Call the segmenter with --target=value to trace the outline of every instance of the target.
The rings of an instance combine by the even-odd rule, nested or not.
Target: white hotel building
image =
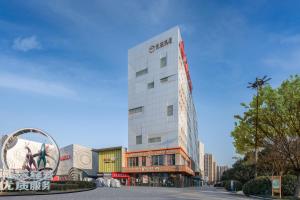
[[[197,122],[196,110],[193,102],[192,93],[192,84],[189,72],[189,69],[184,50],[184,44],[180,32],[179,27],[175,27],[144,42],[128,50],[128,151],[126,155],[126,166],[123,171],[129,173],[132,178],[131,184],[161,186],[161,185],[182,187],[192,185],[192,178],[199,169],[199,152]]]

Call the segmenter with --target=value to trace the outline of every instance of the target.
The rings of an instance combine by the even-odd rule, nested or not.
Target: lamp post
[[[264,78],[260,78],[256,77],[256,79],[253,83],[249,82],[248,84],[249,84],[247,88],[255,89],[256,91],[256,111],[255,128],[255,135],[254,139],[255,153],[255,177],[257,177],[257,169],[258,151],[258,127],[259,105],[259,92],[262,87],[270,80],[271,80],[271,78],[267,78],[267,76],[262,77]]]

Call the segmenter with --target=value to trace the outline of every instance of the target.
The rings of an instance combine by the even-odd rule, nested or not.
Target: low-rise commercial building
[[[95,178],[97,177],[98,167],[98,153],[94,151],[90,148],[75,144],[71,144],[60,149],[60,162],[57,173],[56,180],[82,180],[89,177],[91,178]]]
[[[177,187],[181,187],[188,186],[192,184],[192,180],[190,177],[194,176],[195,174],[191,167],[191,160],[187,154],[180,148],[171,148],[167,149],[151,150],[139,151],[135,151],[127,152],[125,157],[127,162],[125,168],[123,168],[123,171],[130,174],[131,178],[131,184],[135,185],[150,186],[160,186]]]
[[[125,185],[129,184],[129,176],[128,174],[123,172],[122,170],[125,165],[125,154],[127,150],[127,149],[121,146],[117,146],[119,147],[113,147],[97,149],[92,150],[98,154],[98,163],[99,169],[98,167],[97,175],[98,177],[119,179],[121,183],[121,184]]]

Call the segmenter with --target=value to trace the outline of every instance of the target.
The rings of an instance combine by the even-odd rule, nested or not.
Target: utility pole
[[[247,88],[255,89],[256,91],[256,110],[255,127],[255,135],[254,139],[255,155],[255,179],[257,176],[257,169],[258,151],[258,131],[259,113],[259,92],[262,87],[270,80],[271,80],[271,78],[267,78],[267,76],[262,77],[264,78],[258,78],[257,76],[255,82],[251,83],[252,82],[247,83],[249,84]]]

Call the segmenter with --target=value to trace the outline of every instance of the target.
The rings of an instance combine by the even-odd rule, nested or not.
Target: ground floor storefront
[[[114,178],[112,179],[117,179],[119,180],[121,185],[130,185],[130,178],[129,174],[120,172],[112,172],[110,173],[98,173],[97,176],[99,178],[104,178],[109,179]]]
[[[149,150],[137,151],[126,152],[125,157],[125,167],[123,167],[122,172],[129,174],[130,178],[130,185],[143,186],[166,187],[189,187],[195,185],[195,174],[192,163],[194,162],[190,158],[182,148],[178,147],[178,148],[153,149]]]
[[[130,185],[137,186],[143,186],[162,187],[187,187],[194,186],[194,184],[193,177],[185,174],[177,173],[132,173],[134,174],[130,174]]]

